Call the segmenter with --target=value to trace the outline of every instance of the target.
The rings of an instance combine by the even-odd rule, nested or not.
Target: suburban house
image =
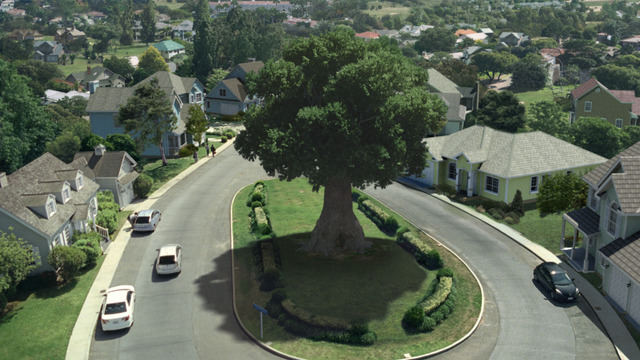
[[[56,91],[58,90],[47,89],[45,91],[45,95],[43,99],[43,105],[47,105],[53,103],[55,103],[63,99],[68,98],[70,99],[74,97],[79,96],[87,100],[89,99],[90,95],[88,92],[81,92],[73,90],[66,92]]]
[[[21,42],[27,40],[32,40],[36,41],[45,39],[43,38],[45,37],[36,30],[28,29],[16,29],[7,35],[8,39]]]
[[[55,36],[55,41],[64,44],[68,44],[72,42],[77,40],[81,40],[86,38],[86,34],[82,31],[78,30],[74,27],[73,28],[57,29]]]
[[[209,92],[206,96],[205,112],[209,113],[223,115],[232,115],[236,114],[240,111],[244,111],[249,107],[260,103],[260,99],[246,92],[244,85],[246,81],[246,75],[251,72],[259,72],[264,66],[263,61],[254,61],[236,65],[232,71]]]
[[[87,66],[87,70],[80,72],[70,74],[65,80],[72,83],[77,83],[82,86],[90,89],[94,92],[97,87],[124,87],[126,79],[122,76],[113,72],[107,68],[100,66],[90,67],[92,66]]]
[[[34,44],[34,59],[43,61],[44,62],[58,62],[62,57],[65,53],[63,48],[63,44],[56,41],[36,41]]]
[[[50,153],[46,153],[10,175],[0,172],[0,229],[6,233],[11,232],[26,241],[33,251],[37,267],[32,273],[53,270],[46,260],[53,247],[68,245],[74,232],[89,232],[97,214],[98,209],[97,196],[99,185],[93,181],[80,170],[58,159]]]
[[[463,129],[466,114],[472,110],[463,105],[463,96],[457,85],[435,69],[429,67],[428,71],[429,77],[427,84],[427,89],[438,96],[444,101],[448,108],[446,116],[447,122],[444,128],[437,135],[448,135]]]
[[[95,21],[102,20],[106,19],[107,16],[103,13],[99,11],[91,11],[86,13],[87,17]]]
[[[455,187],[457,191],[465,192],[469,197],[477,195],[487,199],[509,203],[513,200],[517,190],[521,190],[523,201],[534,202],[544,176],[574,172],[579,174],[584,173],[605,162],[605,158],[566,142],[540,131],[514,134],[496,130],[483,126],[475,125],[447,136],[427,138],[428,164],[421,175],[409,177],[425,186],[438,186],[446,184]]]
[[[621,40],[620,43],[622,47],[628,47],[626,46],[632,47],[635,51],[639,51],[640,49],[640,35],[635,35],[631,37],[626,39]]]
[[[640,141],[585,175],[582,179],[589,185],[587,207],[564,214],[560,247],[569,259],[569,263],[580,272],[595,272],[602,276],[604,291],[621,312],[625,312],[636,324],[640,323]],[[565,246],[566,222],[573,227],[572,245]],[[576,239],[581,239],[580,244],[576,245]]]
[[[374,32],[368,31],[364,32],[355,34],[355,37],[363,39],[366,41],[379,38],[379,34]]]
[[[177,128],[165,134],[163,140],[165,154],[170,157],[176,156],[180,148],[193,141],[185,131],[185,123],[188,117],[188,108],[193,105],[202,107],[204,95],[204,86],[195,78],[183,78],[166,71],[158,71],[149,77],[133,87],[117,87],[105,88],[99,87],[90,97],[87,108],[89,114],[92,133],[105,138],[111,134],[121,134],[125,133],[124,129],[117,119],[119,108],[127,103],[128,99],[133,96],[136,88],[149,82],[154,78],[158,80],[158,85],[166,94],[167,101],[171,103],[174,113],[178,119]],[[147,157],[159,157],[161,153],[157,146],[151,145],[142,150],[141,155]]]
[[[16,0],[2,0],[0,4],[0,12],[7,12],[13,9],[14,9],[15,1]]]
[[[74,159],[71,165],[83,171],[83,173],[97,183],[100,187],[100,191],[109,190],[114,196],[115,202],[122,208],[128,205],[135,197],[133,186],[134,181],[140,175],[135,169],[137,162],[125,151],[107,151],[104,145],[100,144],[92,151],[80,152],[75,154]]]
[[[185,53],[185,47],[180,44],[171,40],[166,40],[152,45],[157,49],[158,49],[161,54],[165,60],[167,60],[177,55]]]
[[[396,32],[401,33],[405,33],[410,35],[414,37],[418,37],[424,32],[429,29],[435,28],[433,27],[435,26],[423,24],[419,25],[413,25],[409,24],[404,26]]]
[[[14,8],[7,11],[6,12],[6,13],[15,18],[22,18],[26,16],[26,11],[27,10]]]
[[[481,52],[491,52],[491,49],[487,49],[483,47],[475,45],[473,45],[463,50],[462,54],[462,58],[460,60],[464,61],[466,64],[470,64],[473,56]]]
[[[610,90],[596,80],[592,78],[581,84],[570,93],[570,98],[572,105],[572,110],[570,113],[570,124],[583,117],[597,117],[605,120],[619,128],[623,128],[630,125],[638,125],[638,116],[640,113],[640,98],[636,97],[634,90]]]
[[[504,45],[502,46],[511,47],[525,45],[530,41],[530,37],[522,33],[514,32],[502,32],[499,36],[498,43]]]
[[[173,30],[173,36],[179,38],[183,40],[190,41],[192,40],[195,33],[193,29],[193,22],[190,20],[185,20],[177,25],[173,27],[172,32]]]

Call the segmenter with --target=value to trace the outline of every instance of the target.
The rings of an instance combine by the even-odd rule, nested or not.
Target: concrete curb
[[[131,232],[124,229],[129,225],[125,223],[106,251],[104,261],[88,293],[70,336],[65,358],[67,360],[84,360],[89,359],[91,344],[96,329],[100,307],[102,303],[102,294],[110,285],[120,260],[130,238]],[[158,198],[173,186],[205,163],[214,157],[205,157],[190,166],[157,190],[146,199],[139,199],[124,207],[128,211],[136,211],[151,208]],[[217,150],[217,155],[233,144],[235,137],[220,146]]]

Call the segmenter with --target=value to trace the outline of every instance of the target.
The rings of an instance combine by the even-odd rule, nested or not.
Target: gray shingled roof
[[[466,108],[464,105],[460,105],[461,96],[460,93],[437,93],[436,95],[440,97],[444,101],[448,108],[446,116],[446,120],[456,120],[461,121],[465,119],[466,115]]]
[[[222,80],[222,82],[233,94],[239,101],[244,101],[247,95],[244,86],[241,81],[235,78],[231,78],[233,79],[228,79]]]
[[[435,69],[429,68],[427,71],[429,75],[428,85],[429,85],[437,91],[441,93],[455,93],[460,94],[457,85],[452,81]]]
[[[101,156],[97,156],[94,151],[78,152],[74,156],[74,162],[80,158],[85,158],[87,165],[93,172],[96,178],[117,178],[127,155],[126,151],[107,151]]]
[[[609,172],[613,165],[617,163],[620,157],[640,157],[640,142],[638,142],[631,146],[617,155],[607,161],[603,164],[586,174],[583,178],[583,180],[592,186],[597,187],[599,183],[603,181],[605,177]]]
[[[585,207],[577,210],[572,211],[563,215],[563,217],[569,221],[571,225],[579,229],[583,232],[588,236],[599,233],[600,231],[599,225],[600,221],[600,216],[595,212],[589,208]]]
[[[245,72],[245,73],[254,72],[258,72],[264,67],[264,63],[261,61],[253,61],[251,62],[243,63],[236,65],[242,68]]]
[[[632,277],[635,281],[640,282],[640,231],[625,239],[620,238],[606,245],[599,250],[627,274]]]
[[[596,165],[606,162],[605,158],[566,142],[540,131],[514,134],[495,130],[487,127],[476,125],[444,137],[428,138],[427,143],[430,153],[437,161],[446,158],[455,158],[463,154],[473,163],[482,163],[480,170],[484,172],[505,178],[511,178],[591,165]]]
[[[7,176],[8,186],[0,189],[0,207],[36,229],[50,236],[60,229],[63,224],[74,216],[77,210],[77,205],[86,204],[99,189],[99,185],[83,175],[84,186],[78,191],[71,189],[71,199],[65,204],[56,203],[57,211],[50,219],[46,219],[30,209],[28,205],[35,205],[34,201],[41,206],[48,195],[43,189],[47,188],[51,182],[55,183],[67,177],[70,171],[79,171],[70,165],[66,164],[49,153],[46,153],[13,173]]]

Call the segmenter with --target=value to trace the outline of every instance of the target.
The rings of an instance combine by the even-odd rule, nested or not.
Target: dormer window
[[[51,218],[56,212],[57,211],[56,207],[55,198],[49,198],[46,204],[47,218]]]
[[[62,192],[62,195],[63,203],[66,203],[70,198],[70,191],[69,187],[65,187]]]
[[[76,178],[76,180],[77,190],[83,189],[81,188],[84,186],[83,181],[83,177],[81,173],[80,172]]]

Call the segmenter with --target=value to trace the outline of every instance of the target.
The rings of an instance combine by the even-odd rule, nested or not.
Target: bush
[[[65,246],[57,246],[49,253],[48,260],[49,264],[56,270],[56,273],[62,282],[65,282],[75,276],[82,267],[84,267],[86,260],[86,254],[81,250],[73,247]]]
[[[95,264],[97,260],[102,253],[100,245],[101,236],[95,232],[92,232],[84,234],[74,235],[72,240],[73,244],[72,246],[80,249],[84,252],[87,257],[86,263],[89,265]]]
[[[278,288],[273,291],[271,295],[271,300],[269,301],[280,303],[284,300],[287,299],[287,295],[286,291],[282,288]]]
[[[439,252],[435,250],[431,250],[425,254],[425,265],[429,270],[433,270],[441,268],[443,265],[443,261]]]
[[[395,233],[399,226],[398,222],[396,218],[392,216],[389,216],[385,221],[384,226],[385,230],[390,233]]]
[[[454,186],[450,185],[445,183],[445,184],[438,185],[437,187],[436,187],[439,192],[448,196],[451,197],[455,196],[457,193],[457,192]]]
[[[437,278],[439,279],[442,277],[449,277],[453,278],[454,277],[454,273],[452,269],[448,268],[443,268],[438,271]]]
[[[505,213],[502,209],[496,208],[492,208],[487,211],[493,218],[497,220],[500,220],[504,219],[505,215]]]
[[[1,293],[0,294],[0,314],[5,309],[8,302],[8,301],[5,295]]]
[[[134,182],[133,188],[136,195],[141,198],[146,198],[150,192],[153,184],[153,179],[149,176],[143,173],[139,175]]]
[[[113,211],[109,210],[103,210],[99,211],[96,217],[96,224],[102,227],[107,228],[110,234],[114,233],[117,229],[118,224],[117,221],[117,213]]]
[[[290,299],[285,299],[282,303],[282,307],[287,314],[293,318],[307,325],[328,330],[337,330],[346,331],[352,326],[343,319],[313,314],[299,307]]]
[[[404,241],[403,234],[410,231],[406,226],[402,226],[396,230],[396,240],[400,242]]]
[[[486,200],[481,204],[488,213],[490,209],[499,209],[503,211],[507,211],[509,206],[509,205],[499,201],[490,200]]]
[[[421,325],[419,329],[420,332],[427,332],[431,331],[435,328],[437,324],[434,319],[433,319],[429,317],[425,317],[424,321]]]
[[[270,291],[280,286],[280,272],[275,268],[269,268],[264,271],[260,288],[261,291]]]
[[[443,304],[451,292],[453,285],[453,278],[447,277],[441,277],[435,290],[422,304],[423,310],[426,314],[429,314]]]
[[[188,144],[179,149],[178,156],[182,158],[186,157],[190,157],[193,156],[194,152],[198,151],[198,148],[193,144]]]
[[[254,231],[261,235],[268,235],[271,231],[271,227],[267,216],[262,207],[257,207],[253,209],[254,216],[253,227]]]
[[[224,136],[221,138],[221,142],[223,143],[226,143],[228,140],[226,136]]]
[[[425,319],[425,312],[422,306],[414,306],[405,312],[402,322],[406,326],[411,329],[419,329]]]
[[[100,207],[100,203],[111,202],[115,202],[115,199],[113,194],[111,191],[105,190],[106,191],[102,191],[98,192],[97,196],[96,196]]]
[[[224,132],[224,136],[225,136],[229,139],[231,139],[235,137],[236,135],[235,131],[234,131],[230,129]]]
[[[524,216],[524,208],[523,203],[522,194],[520,190],[517,190],[513,200],[509,206],[507,211],[515,213],[518,217]]]
[[[520,216],[514,212],[510,212],[506,214],[504,220],[507,224],[511,225],[519,223],[520,219]]]

